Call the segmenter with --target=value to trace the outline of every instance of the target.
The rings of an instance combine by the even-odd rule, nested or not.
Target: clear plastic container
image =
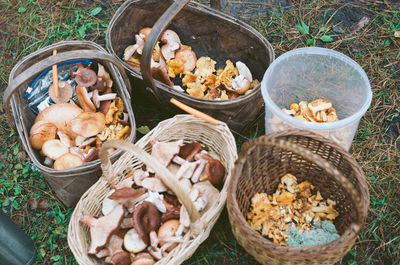
[[[265,104],[265,123],[266,133],[294,128],[309,130],[334,140],[347,150],[349,150],[360,120],[370,106],[372,93],[368,78],[364,71],[356,62],[345,55],[330,49],[312,47],[292,50],[282,55],[271,64],[264,75],[261,86],[262,93]],[[339,120],[334,122],[322,123],[310,122],[297,119],[283,112],[282,108],[289,109],[290,104],[302,101],[310,102],[320,98],[330,100],[337,113]]]

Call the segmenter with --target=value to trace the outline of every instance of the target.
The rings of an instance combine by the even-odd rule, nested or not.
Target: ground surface
[[[352,156],[361,164],[367,179],[371,195],[371,204],[367,223],[354,247],[339,264],[400,264],[400,157],[399,153],[400,115],[399,101],[400,67],[400,39],[395,37],[396,31],[400,31],[400,6],[397,1],[382,0],[376,1],[339,1],[321,0],[299,1],[295,0],[277,1],[245,1],[223,0],[224,10],[248,22],[268,39],[273,46],[277,56],[296,47],[315,46],[331,48],[348,55],[361,65],[369,77],[373,91],[373,100],[370,108],[361,121],[351,149]],[[64,206],[56,198],[41,175],[31,165],[15,131],[11,129],[0,104],[0,207],[7,214],[32,237],[38,250],[37,264],[76,264],[68,247],[66,238],[68,222],[73,209]],[[25,55],[49,44],[68,39],[86,39],[104,45],[104,32],[120,1],[90,1],[0,0],[0,60],[3,64],[0,71],[0,95],[6,89],[10,69]],[[209,238],[185,264],[255,264],[254,260],[236,242],[230,230],[227,214],[225,209]],[[138,126],[154,127],[159,121],[172,115],[164,110],[146,106],[141,102],[133,102]],[[262,117],[243,133],[253,137],[264,133]],[[357,24],[364,16],[369,20],[365,25]]]

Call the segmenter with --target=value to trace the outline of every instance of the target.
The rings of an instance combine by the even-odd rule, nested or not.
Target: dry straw
[[[102,150],[102,163],[103,175],[80,199],[70,219],[68,235],[68,243],[70,248],[79,264],[89,265],[96,264],[102,264],[101,260],[87,254],[90,242],[89,228],[78,221],[81,214],[89,214],[93,216],[101,216],[101,203],[110,189],[110,183],[118,183],[124,179],[128,173],[146,164],[152,167],[162,179],[171,188],[184,204],[189,213],[191,221],[190,231],[184,235],[184,242],[179,245],[157,264],[179,264],[190,257],[201,243],[208,237],[224,206],[227,195],[227,187],[231,180],[231,171],[237,156],[236,143],[229,129],[225,124],[213,125],[190,115],[178,115],[173,118],[162,122],[134,145],[120,141],[110,141],[105,144]],[[151,149],[150,142],[153,138],[162,141],[174,141],[183,139],[185,143],[197,141],[206,146],[219,155],[228,173],[227,177],[219,198],[207,212],[198,219],[199,214],[195,209],[187,194],[182,191],[179,185],[168,170],[156,163],[148,153]],[[107,149],[113,147],[127,151],[112,165],[105,154]]]
[[[244,144],[232,175],[232,180],[228,189],[227,207],[233,232],[239,243],[258,261],[264,264],[304,265],[317,264],[333,264],[341,259],[352,247],[366,219],[369,206],[369,194],[367,184],[361,168],[348,152],[330,140],[310,132],[295,129],[282,132],[278,132],[269,134]],[[334,223],[340,235],[340,238],[327,244],[311,247],[293,248],[278,245],[263,237],[249,226],[244,217],[250,209],[250,201],[256,192],[265,192],[271,195],[276,189],[282,176],[289,172],[296,176],[299,182],[307,180],[311,182],[324,198],[329,198],[337,202],[336,209],[340,214]]]

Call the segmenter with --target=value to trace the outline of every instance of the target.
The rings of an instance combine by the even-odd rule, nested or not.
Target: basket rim
[[[319,245],[308,247],[296,247],[282,246],[274,243],[270,240],[264,237],[258,232],[253,229],[249,226],[239,208],[235,193],[236,195],[236,188],[239,177],[237,175],[239,174],[238,170],[245,161],[248,151],[243,148],[235,165],[235,169],[232,175],[232,180],[228,189],[227,203],[227,207],[231,224],[235,222],[239,223],[236,227],[241,231],[245,231],[253,236],[248,238],[253,244],[257,243],[263,250],[275,256],[282,255],[287,252],[296,253],[302,256],[306,255],[311,258],[319,255],[320,249],[331,250],[347,246],[348,242],[356,238],[364,225],[368,214],[369,204],[369,192],[367,188],[366,193],[366,198],[361,200],[364,209],[362,218],[361,226],[355,227],[350,226],[346,228],[339,238],[326,244]],[[321,142],[335,149],[347,160],[352,161],[351,166],[354,171],[358,181],[362,182],[367,187],[365,176],[360,166],[346,150],[331,140],[320,135],[309,131],[297,129],[291,129],[289,130],[270,133],[260,137],[277,138],[284,136],[303,136],[312,138]],[[360,197],[362,194],[362,187],[360,187]],[[263,244],[259,244],[259,242],[263,242]]]
[[[203,124],[208,129],[215,127],[215,132],[219,132],[223,131],[227,133],[219,133],[220,137],[224,138],[232,149],[226,149],[229,161],[225,161],[225,165],[227,169],[227,176],[226,181],[221,191],[218,201],[200,219],[203,225],[203,229],[200,234],[196,238],[185,241],[188,245],[183,249],[179,249],[178,255],[170,251],[168,264],[179,264],[190,257],[205,239],[206,240],[210,232],[222,211],[225,205],[227,192],[229,184],[232,180],[231,175],[231,171],[234,167],[234,163],[237,157],[236,141],[226,124],[222,123],[218,125],[212,125],[200,119],[188,114],[181,114],[162,121],[147,134],[136,143],[137,146],[143,148],[149,144],[151,139],[155,135],[167,130],[172,126],[176,126],[180,124],[189,123]],[[93,196],[105,192],[99,189],[110,188],[109,181],[108,183],[104,175],[84,193],[78,202],[71,216],[68,228],[68,233],[67,237],[69,246],[74,256],[79,264],[94,264],[92,263],[81,263],[91,256],[85,252],[81,247],[83,239],[77,228],[81,225],[77,219],[82,210],[82,206],[94,200]],[[114,169],[116,162],[125,158],[121,156],[122,157],[112,164],[112,169],[110,173],[115,174]],[[100,203],[96,205],[101,209]],[[210,211],[214,211],[211,216]],[[92,196],[92,199],[87,197]]]
[[[201,104],[210,104],[220,106],[231,106],[234,104],[240,104],[244,101],[257,95],[257,93],[261,92],[261,86],[262,82],[249,93],[234,99],[222,100],[219,101],[215,100],[203,99],[194,97],[186,93],[178,92],[165,84],[157,80],[154,80],[155,85],[164,92],[179,96],[194,103]],[[265,69],[266,71],[275,59],[275,53],[273,48],[269,41],[262,35],[248,24],[227,14],[196,2],[189,2],[184,9],[191,8],[195,9],[200,7],[212,13],[215,17],[239,24],[244,29],[261,40],[270,56],[267,68]],[[106,48],[108,52],[118,59],[126,70],[132,74],[135,78],[143,79],[140,71],[134,69],[121,59],[116,53],[111,41],[111,32],[120,16],[129,6],[144,0],[128,0],[122,5],[117,10],[109,23],[106,34]]]
[[[32,162],[38,169],[40,171],[46,174],[50,174],[58,178],[65,178],[73,176],[71,175],[77,176],[89,173],[95,171],[100,165],[100,159],[97,159],[83,164],[83,165],[68,169],[58,170],[43,165],[36,157],[33,152],[33,148],[28,148],[26,147],[31,146],[29,142],[29,135],[25,135],[24,129],[17,125],[17,130],[20,138],[24,146],[25,151],[28,155]],[[14,77],[16,71],[23,65],[31,60],[36,56],[48,51],[58,48],[72,46],[76,45],[77,47],[85,45],[89,46],[91,50],[107,53],[105,49],[96,43],[89,41],[70,40],[66,41],[61,41],[42,48],[22,58],[12,69],[9,76],[9,84]],[[136,122],[130,102],[130,96],[127,96],[128,93],[126,85],[122,80],[114,80],[114,83],[118,86],[121,91],[118,96],[122,98],[129,117],[129,124],[131,127],[131,132],[129,136],[126,140],[134,143],[136,136]],[[22,106],[17,105],[15,98],[17,95],[13,94],[10,99],[10,103],[14,120],[18,123],[21,122],[17,113],[21,110]],[[122,153],[120,149],[110,155],[110,159],[114,161]],[[119,71],[112,63],[108,63],[110,67],[109,71],[115,72],[115,74],[120,75]],[[30,64],[33,65],[35,61]],[[80,50],[85,48],[81,48]]]

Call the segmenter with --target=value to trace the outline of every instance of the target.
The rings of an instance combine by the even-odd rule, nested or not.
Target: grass
[[[306,1],[281,1],[282,6],[263,3],[268,16],[254,14],[248,22],[271,41],[277,56],[296,47],[315,46],[331,48],[348,55],[360,64],[369,77],[373,91],[373,100],[370,108],[360,122],[351,150],[352,155],[361,164],[367,179],[371,196],[370,212],[366,224],[354,246],[339,264],[400,264],[400,189],[400,157],[399,153],[400,101],[399,93],[400,75],[400,39],[394,37],[395,30],[400,31],[400,6],[393,1],[348,1],[310,0]],[[68,222],[73,209],[65,207],[54,195],[42,176],[32,165],[25,152],[16,132],[10,127],[1,108],[0,131],[0,204],[2,211],[6,213],[33,238],[38,252],[36,264],[76,264],[66,240]],[[10,70],[22,57],[40,48],[62,40],[75,39],[86,39],[104,45],[104,32],[120,1],[53,1],[35,0],[21,1],[0,0],[0,42],[2,67],[0,71],[0,92],[5,91]],[[228,219],[225,210],[208,239],[185,264],[253,264],[257,263],[238,244],[227,225]],[[143,116],[146,111],[134,101],[137,126],[154,127],[159,121],[171,115],[160,110]],[[263,135],[263,115],[244,133],[251,138]],[[352,28],[364,15],[371,21],[356,32],[351,32]]]

